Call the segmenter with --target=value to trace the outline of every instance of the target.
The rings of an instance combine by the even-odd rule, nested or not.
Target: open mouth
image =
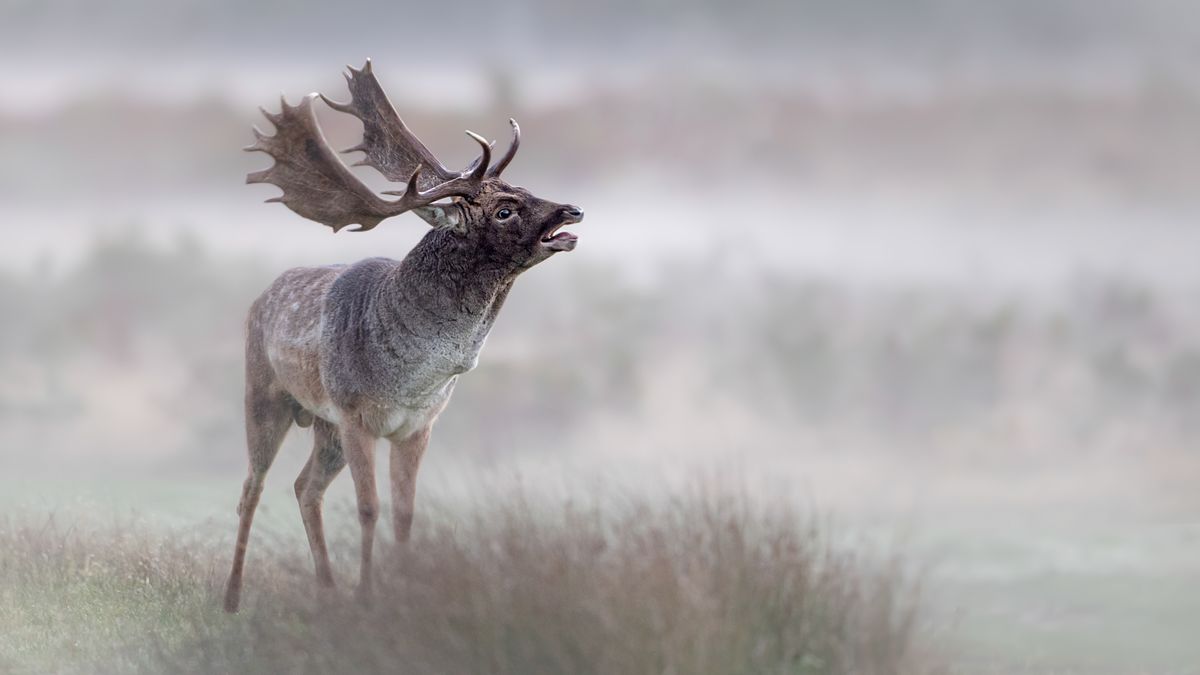
[[[571,224],[580,222],[581,217],[569,215],[543,235],[540,240],[542,245],[554,251],[569,251],[574,249],[578,240],[578,236],[570,232],[560,231],[564,226]]]

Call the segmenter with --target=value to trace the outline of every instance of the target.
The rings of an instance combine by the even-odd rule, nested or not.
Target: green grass
[[[426,505],[413,542],[402,550],[382,542],[378,586],[368,608],[352,600],[348,580],[356,566],[357,530],[334,508],[340,534],[331,544],[341,587],[333,595],[316,595],[305,546],[259,533],[252,541],[242,614],[228,617],[218,609],[227,560],[226,542],[124,526],[95,527],[43,518],[0,520],[0,672],[294,672],[730,674],[908,673],[930,671],[930,660],[918,630],[915,589],[893,565],[872,563],[836,550],[812,520],[784,503],[698,489],[680,497],[649,500],[628,495],[548,503],[518,492],[482,495],[469,505]]]

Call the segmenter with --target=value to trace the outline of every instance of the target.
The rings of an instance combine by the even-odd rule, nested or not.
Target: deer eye
[[[512,211],[508,208],[501,208],[495,213],[495,217],[499,220],[504,220],[508,218],[512,215]]]

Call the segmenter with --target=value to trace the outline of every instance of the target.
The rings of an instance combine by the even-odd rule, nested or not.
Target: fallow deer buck
[[[277,200],[301,216],[339,230],[353,223],[366,232],[385,219],[411,210],[432,227],[401,261],[375,257],[354,264],[292,269],[282,274],[251,306],[247,322],[245,401],[249,467],[238,508],[240,521],[224,606],[230,613],[238,609],[248,537],[265,476],[290,425],[314,428],[315,445],[294,486],[320,586],[334,586],[323,530],[322,503],[324,491],[347,463],[354,481],[361,532],[360,597],[367,598],[371,591],[373,543],[379,508],[375,477],[374,443],[382,437],[390,442],[393,521],[396,540],[407,541],[411,529],[417,471],[435,420],[447,404],[458,377],[473,368],[493,322],[518,274],[558,253],[575,249],[577,237],[559,229],[583,218],[580,208],[544,200],[499,178],[518,150],[521,130],[512,119],[512,142],[502,157],[492,165],[492,146],[482,136],[467,132],[481,147],[481,156],[463,171],[448,170],[404,124],[378,83],[369,60],[361,70],[349,69],[350,103],[338,103],[313,93],[293,107],[284,100],[278,115],[263,111],[277,130],[272,137],[255,130],[256,142],[246,150],[264,152],[275,158],[271,168],[247,175],[247,183],[269,183],[283,189]],[[406,187],[385,200],[362,183],[332,151],[317,123],[313,105],[318,96],[334,110],[356,116],[363,124],[363,142],[345,152],[362,151],[364,164]]]

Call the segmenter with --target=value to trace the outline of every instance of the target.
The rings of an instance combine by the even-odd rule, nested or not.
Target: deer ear
[[[448,229],[462,232],[464,218],[460,206],[456,204],[446,204],[444,205],[430,205],[413,208],[412,211],[434,228]]]

